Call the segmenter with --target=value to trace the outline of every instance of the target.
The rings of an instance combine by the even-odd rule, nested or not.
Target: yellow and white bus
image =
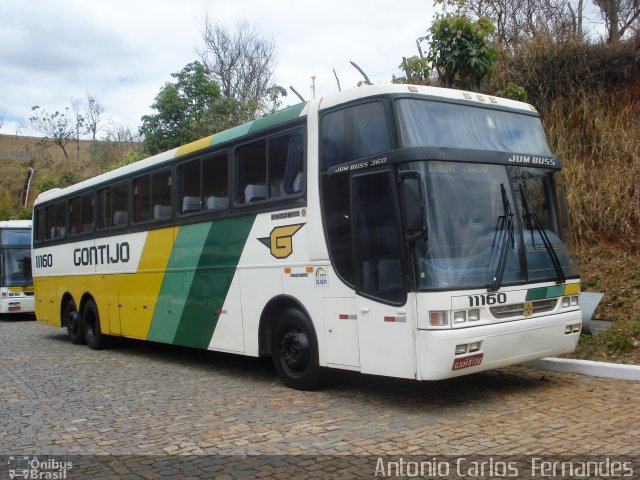
[[[31,230],[32,224],[31,220],[9,220],[0,222],[0,314],[21,313],[34,313],[34,291],[31,267]]]
[[[71,341],[102,349],[108,336],[119,336],[255,356],[272,356],[277,371],[287,385],[305,390],[316,385],[325,367],[420,380],[442,379],[573,351],[581,331],[580,287],[558,157],[551,153],[536,109],[523,103],[461,91],[426,87],[394,85],[360,88],[305,103],[62,189],[40,194],[34,208],[33,268],[39,321],[67,329]]]

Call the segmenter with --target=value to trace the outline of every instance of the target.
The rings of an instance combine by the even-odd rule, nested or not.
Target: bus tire
[[[274,365],[279,376],[288,387],[300,390],[311,390],[320,386],[322,373],[319,364],[318,345],[315,332],[310,321],[306,315],[296,308],[290,308],[283,311],[278,318],[272,336],[271,352]]]
[[[84,336],[86,343],[91,349],[98,350],[104,348],[107,343],[107,339],[105,335],[101,333],[99,313],[95,301],[91,299],[87,301],[83,309],[82,316],[82,324]]]
[[[80,316],[74,301],[70,299],[66,304],[63,313],[63,324],[65,324],[67,329],[67,334],[72,343],[77,345],[81,345],[85,343],[85,339]]]

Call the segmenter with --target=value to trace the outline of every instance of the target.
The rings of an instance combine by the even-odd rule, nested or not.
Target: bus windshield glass
[[[29,286],[33,285],[31,270],[31,252],[30,248],[3,248],[1,251],[2,273],[2,286],[10,287],[15,286]]]
[[[524,153],[546,156],[552,155],[539,118],[531,115],[503,111],[495,109],[415,99],[401,99],[396,102],[398,114],[398,123],[401,146],[406,147],[431,146],[436,147]]]
[[[31,229],[26,229],[3,229],[0,233],[0,241],[2,245],[19,245],[30,246],[31,240]]]
[[[427,209],[427,235],[414,243],[418,284],[420,289],[482,288],[491,286],[499,271],[502,285],[528,281],[558,280],[558,271],[543,239],[547,238],[559,261],[561,273],[567,277],[577,275],[563,189],[557,172],[547,169],[484,164],[428,161],[411,163],[410,168],[421,172],[425,185]],[[498,269],[502,249],[506,249],[506,258]]]

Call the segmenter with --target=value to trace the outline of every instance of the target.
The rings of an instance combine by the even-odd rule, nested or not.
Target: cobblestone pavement
[[[360,455],[365,456],[578,455],[640,456],[640,383],[515,367],[439,382],[423,383],[333,371],[327,387],[317,392],[300,392],[283,387],[268,359],[257,359],[121,339],[109,350],[98,351],[70,344],[64,332],[32,321],[0,319],[0,455],[240,455],[313,456]]]

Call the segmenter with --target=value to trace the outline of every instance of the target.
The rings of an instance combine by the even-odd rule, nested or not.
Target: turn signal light
[[[429,322],[431,326],[447,326],[448,324],[447,311],[430,311],[429,314]]]

